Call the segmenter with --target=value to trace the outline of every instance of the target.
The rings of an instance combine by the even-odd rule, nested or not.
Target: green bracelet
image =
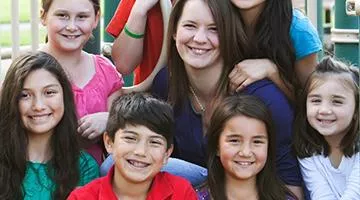
[[[127,25],[125,25],[124,30],[126,34],[130,37],[137,39],[143,38],[144,36],[144,34],[137,34],[132,32],[128,29]]]

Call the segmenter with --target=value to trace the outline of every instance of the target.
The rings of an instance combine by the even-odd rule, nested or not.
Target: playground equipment
[[[359,61],[359,30],[358,17],[355,17],[356,13],[355,9],[356,5],[359,6],[360,2],[359,0],[348,0],[344,2],[342,1],[335,1],[335,21],[334,28],[331,29],[331,41],[334,42],[335,47],[334,48],[334,54],[339,58],[344,59],[356,65]]]

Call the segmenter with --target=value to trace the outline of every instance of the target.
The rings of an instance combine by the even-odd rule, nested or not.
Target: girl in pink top
[[[114,98],[120,94],[123,84],[123,80],[121,76],[116,70],[112,63],[104,57],[96,55],[89,54],[82,50],[98,23],[100,15],[99,6],[99,0],[79,0],[75,1],[69,0],[42,0],[41,19],[42,24],[47,27],[48,37],[48,41],[41,50],[46,52],[54,56],[62,66],[67,74],[72,84],[79,123],[78,132],[82,137],[82,145],[101,165],[102,159],[102,145],[100,141],[103,131],[104,133],[108,115],[108,108]]]

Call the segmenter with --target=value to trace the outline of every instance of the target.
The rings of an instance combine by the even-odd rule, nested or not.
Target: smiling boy
[[[115,163],[114,165],[106,176],[95,180],[83,187],[76,189],[70,194],[69,199],[113,199],[160,200],[164,199],[169,200],[188,200],[197,199],[196,194],[188,181],[180,177],[175,176],[165,172],[160,172],[160,170],[167,161],[173,150],[173,134],[172,136],[174,122],[172,109],[170,105],[145,94],[138,93],[122,96],[114,101],[111,109],[105,134],[104,135],[104,143],[107,151],[113,155]]]

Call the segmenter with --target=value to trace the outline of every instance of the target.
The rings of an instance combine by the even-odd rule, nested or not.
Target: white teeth
[[[194,54],[201,55],[205,54],[207,51],[208,50],[193,48],[190,49],[192,50]]]
[[[138,162],[133,160],[129,160],[129,163],[134,166],[137,167],[146,167],[149,165],[147,164],[142,162]]]
[[[330,124],[336,120],[319,120],[321,124]]]
[[[244,166],[248,166],[252,164],[252,162],[239,161],[235,162],[238,163],[240,165]]]

